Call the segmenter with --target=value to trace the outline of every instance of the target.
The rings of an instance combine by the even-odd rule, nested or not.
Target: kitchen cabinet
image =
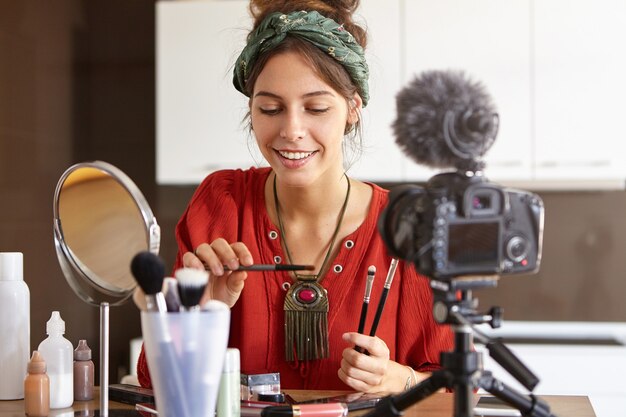
[[[608,322],[587,323],[583,322],[539,322],[505,321],[500,329],[492,329],[481,325],[481,330],[493,337],[518,340],[507,345],[515,354],[540,380],[533,393],[540,395],[588,395],[598,417],[621,417],[626,406],[626,386],[623,382],[623,376],[626,372],[626,323]],[[484,364],[485,369],[493,372],[494,376],[520,392],[528,392],[514,378],[489,356],[483,346],[477,344],[477,350],[483,352]],[[528,343],[518,343],[521,339],[533,340]]]
[[[626,3],[622,0],[603,0],[598,2],[557,0],[533,1],[534,50],[534,65],[535,179],[542,180],[622,179],[626,178],[626,130],[623,122],[625,109],[626,84]]]
[[[247,11],[248,1],[240,0],[213,0],[209,1],[160,1],[156,3],[157,63],[157,182],[161,184],[189,184],[198,183],[210,172],[225,168],[248,167],[256,163],[248,149],[247,136],[241,123],[247,111],[247,98],[234,89],[232,82],[232,67],[239,51],[243,48],[251,21]]]
[[[396,145],[391,125],[396,116],[395,94],[402,86],[401,69],[398,63],[402,60],[401,37],[401,28],[399,24],[401,10],[399,1],[382,2],[378,0],[368,0],[361,2],[359,14],[366,23],[368,34],[368,44],[366,50],[366,56],[370,71],[370,80],[369,84],[371,100],[367,107],[362,110],[363,142],[363,153],[347,173],[353,177],[368,180],[387,181],[391,182],[405,177],[406,166],[410,163]]]
[[[486,175],[493,180],[530,180],[532,176],[531,110],[530,93],[531,89],[529,66],[531,50],[530,46],[529,9],[527,0],[511,0],[504,2],[497,0],[466,1],[462,0],[413,0],[404,2],[406,7],[402,23],[405,33],[404,84],[408,83],[417,74],[429,69],[448,70],[463,70],[471,79],[481,82],[492,97],[500,115],[500,126],[497,139],[486,158]],[[408,171],[408,178],[419,178],[432,173],[414,164]]]

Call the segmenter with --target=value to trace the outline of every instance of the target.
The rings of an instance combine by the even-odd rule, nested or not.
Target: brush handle
[[[385,306],[386,300],[389,290],[388,288],[384,288],[382,292],[381,298],[378,305],[375,315],[371,330],[370,331],[370,336],[375,336],[377,328]]]
[[[240,265],[237,269],[231,270],[228,266],[224,265],[223,267],[225,271],[286,271],[310,271],[316,268],[312,265],[302,265],[280,264],[255,264],[247,266]],[[205,264],[205,269],[210,269]]]
[[[361,313],[358,328],[358,333],[362,334],[364,330],[367,314],[369,302],[368,301],[364,301],[362,305]],[[355,346],[355,350],[360,353],[362,353],[363,349],[359,346]]]
[[[167,313],[167,306],[163,292],[159,292],[155,294],[145,294],[146,308],[147,311],[154,312]]]

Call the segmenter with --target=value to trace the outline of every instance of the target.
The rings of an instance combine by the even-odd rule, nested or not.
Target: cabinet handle
[[[596,168],[607,167],[611,166],[611,161],[607,160],[596,160],[592,161],[545,161],[537,163],[537,167],[542,168],[548,168],[555,169],[564,167],[569,168]]]
[[[508,161],[487,161],[487,169],[489,169],[489,167],[512,168],[523,167],[523,162],[520,160],[510,160]]]

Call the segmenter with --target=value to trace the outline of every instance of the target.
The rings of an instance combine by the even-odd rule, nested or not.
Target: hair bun
[[[357,42],[365,49],[367,42],[367,35],[365,29],[353,21],[352,16],[359,6],[361,0],[250,0],[249,10],[254,19],[254,31],[267,15],[276,12],[290,13],[296,11],[304,10],[311,11],[317,11],[326,17],[334,20],[338,23],[343,25],[346,30],[351,33]]]

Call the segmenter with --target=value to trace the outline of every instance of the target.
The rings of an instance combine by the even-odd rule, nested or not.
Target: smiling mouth
[[[306,152],[295,152],[277,151],[281,156],[287,159],[292,160],[297,160],[304,159],[312,155],[316,151]]]

